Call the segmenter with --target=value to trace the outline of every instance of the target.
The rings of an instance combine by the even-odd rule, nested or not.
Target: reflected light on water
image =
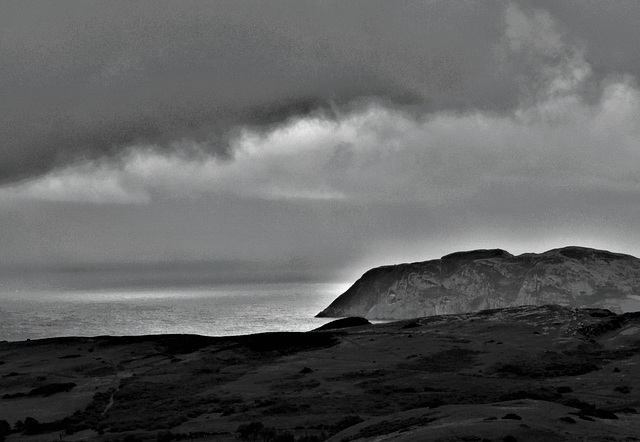
[[[156,289],[130,289],[82,291],[30,291],[22,290],[0,293],[0,339],[17,340],[62,336],[132,335],[171,333],[182,333],[221,336],[277,331],[307,331],[320,326],[332,319],[313,317],[348,287],[344,284],[289,283],[281,284],[230,285],[211,287]]]

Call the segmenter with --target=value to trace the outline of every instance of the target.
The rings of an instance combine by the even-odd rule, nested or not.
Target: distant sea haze
[[[205,278],[193,278],[193,284],[184,278],[177,278],[172,284],[160,275],[155,279],[147,271],[140,280],[129,272],[112,271],[99,273],[57,272],[49,274],[9,275],[3,273],[0,285],[0,340],[13,341],[65,336],[130,335],[187,333],[214,336],[224,336],[277,331],[309,331],[331,321],[313,317],[348,287],[348,283],[289,282],[285,283],[204,283]],[[164,280],[164,285],[147,283]]]

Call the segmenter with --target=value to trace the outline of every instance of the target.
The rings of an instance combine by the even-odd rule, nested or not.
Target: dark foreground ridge
[[[457,252],[435,260],[376,268],[367,272],[346,291],[317,316],[322,317],[360,316],[369,319],[406,319],[418,316],[453,314],[514,306],[555,304],[574,307],[604,308],[620,313],[629,305],[640,311],[640,259],[627,255],[580,247],[567,247],[538,254],[531,253],[515,256],[501,249]]]
[[[219,338],[190,335],[166,335],[127,337],[62,338],[0,343],[0,421],[0,437],[10,440],[165,441],[191,439],[218,441],[257,440],[264,441],[368,441],[383,437],[385,441],[445,440],[544,441],[579,440],[637,440],[640,433],[640,313],[615,314],[604,309],[575,309],[551,305],[514,307],[456,315],[434,316],[374,325],[355,318],[336,325],[341,327],[304,333],[275,333]]]

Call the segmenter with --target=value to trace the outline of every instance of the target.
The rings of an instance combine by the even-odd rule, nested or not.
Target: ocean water
[[[199,278],[167,281],[166,273],[155,278],[148,272],[142,277],[129,274],[127,278],[120,272],[93,274],[71,272],[66,274],[30,275],[3,275],[0,279],[0,340],[12,341],[64,336],[133,335],[184,333],[212,336],[224,336],[277,331],[308,331],[327,323],[332,319],[313,317],[350,286],[344,283],[208,283]]]

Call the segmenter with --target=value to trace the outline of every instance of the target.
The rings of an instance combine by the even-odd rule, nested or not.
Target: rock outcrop
[[[515,256],[503,250],[479,250],[455,253],[431,261],[380,267],[366,272],[359,280],[317,316],[322,317],[360,316],[369,319],[402,319],[445,314],[454,314],[514,306],[555,304],[564,306],[605,308],[617,312],[623,311],[622,305],[631,303],[640,306],[640,259],[627,255],[580,247],[567,247],[538,254],[530,253]]]

